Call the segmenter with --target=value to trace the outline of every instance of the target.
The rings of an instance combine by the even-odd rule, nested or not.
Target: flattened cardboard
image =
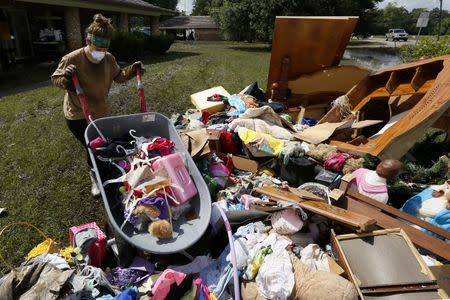
[[[294,137],[303,141],[313,144],[318,144],[323,142],[330,138],[336,130],[348,122],[342,121],[344,122],[332,123],[325,123],[316,125],[312,127],[308,128],[302,132],[294,134]]]
[[[214,94],[219,94],[228,97],[231,95],[221,86],[217,86],[191,95],[190,96],[192,104],[198,109],[203,112],[204,111],[211,113],[211,114],[225,110],[224,109],[224,103],[220,101],[219,102],[209,101],[206,99]]]

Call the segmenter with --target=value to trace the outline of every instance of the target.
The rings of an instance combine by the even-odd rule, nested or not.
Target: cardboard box
[[[205,111],[213,114],[224,110],[224,103],[220,101],[219,102],[209,101],[206,99],[214,94],[219,94],[228,97],[231,95],[221,86],[217,86],[191,95],[191,101],[194,106],[201,111]]]

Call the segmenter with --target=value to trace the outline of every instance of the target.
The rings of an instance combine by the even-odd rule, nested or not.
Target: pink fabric
[[[153,296],[149,297],[149,300],[164,300],[168,294],[173,283],[176,283],[177,286],[181,284],[185,278],[186,274],[169,269],[166,269],[157,280],[152,288],[152,292]]]
[[[107,237],[94,221],[91,223],[87,223],[82,225],[74,226],[69,229],[70,246],[74,247],[74,237],[76,233],[84,229],[91,228],[96,231],[97,238],[87,249],[90,260],[90,264],[97,267],[100,267],[106,252]]]
[[[153,150],[159,152],[161,156],[165,156],[171,154],[172,150],[175,145],[176,144],[172,141],[165,138],[157,138],[152,144],[148,145],[147,150],[149,152]]]
[[[386,185],[373,185],[367,182],[366,183],[365,177],[366,179],[366,174],[371,171],[371,170],[363,168],[360,168],[356,170],[351,174],[355,177],[355,181],[358,188],[361,188],[364,192],[376,194],[377,193],[386,193],[388,192],[387,187]]]
[[[101,147],[106,144],[106,141],[100,137],[97,137],[97,138],[89,142],[89,144],[90,148],[94,150],[94,152],[97,148]]]
[[[256,201],[261,201],[261,199],[247,194],[243,194],[245,195],[241,195],[240,200],[241,203],[243,203],[246,210],[249,210],[250,208],[251,203],[255,202]]]
[[[333,153],[328,156],[328,157],[324,163],[324,169],[337,172],[341,172],[346,161],[348,159],[355,156],[345,153]]]

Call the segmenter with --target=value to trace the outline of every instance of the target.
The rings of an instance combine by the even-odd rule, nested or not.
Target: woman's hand
[[[132,69],[135,74],[136,74],[138,68],[140,68],[141,72],[141,74],[144,74],[145,72],[144,66],[142,62],[140,61],[136,61],[136,62],[132,64]]]
[[[76,66],[72,64],[70,64],[70,65],[66,67],[64,72],[64,76],[68,78],[72,78],[72,77],[76,72]]]

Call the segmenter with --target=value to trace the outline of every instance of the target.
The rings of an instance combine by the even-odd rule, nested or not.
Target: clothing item
[[[61,270],[67,270],[71,268],[64,258],[61,257],[56,254],[46,253],[45,253],[34,257],[26,261],[22,264],[22,266],[26,266],[41,263],[39,264],[49,263]]]
[[[301,230],[303,226],[303,222],[299,216],[295,208],[288,208],[283,210],[272,213],[271,220],[272,226],[278,234],[282,234],[286,235],[293,234]]]
[[[277,156],[284,147],[284,142],[269,135],[261,133],[255,131],[240,127],[238,131],[239,136],[245,145],[246,145],[253,156],[258,157]]]
[[[75,271],[69,270],[62,271],[49,263],[38,263],[28,266],[19,267],[14,269],[4,277],[0,286],[0,299],[9,299],[28,300],[41,299],[50,300],[57,299],[60,291]]]
[[[298,299],[311,300],[320,299],[329,300],[333,299],[348,300],[355,300],[359,298],[356,290],[351,282],[338,275],[331,272],[317,271],[313,271],[301,262],[294,254],[290,254],[295,282],[291,295],[288,299]],[[242,299],[251,300],[262,300],[267,299],[257,290],[257,284],[253,281],[248,282],[243,282],[241,285],[241,289]]]
[[[209,256],[197,256],[192,262],[186,265],[178,266],[169,266],[166,268],[170,269],[187,274],[191,274],[198,273],[207,266],[213,262],[212,258]]]
[[[301,258],[300,257],[301,262],[307,266],[312,270],[315,271],[319,270],[328,272],[330,271],[328,261],[328,256],[317,244],[311,244],[301,250],[300,254]]]
[[[87,123],[85,119],[75,120],[70,120],[66,118],[66,122],[67,126],[75,138],[82,144],[86,151],[86,160],[87,164],[91,169],[92,167],[92,163],[90,159],[87,146],[84,138],[84,134],[87,127]]]
[[[386,179],[381,177],[374,171],[364,168],[360,168],[352,173],[355,178],[350,187],[350,190],[356,190],[360,193],[369,197],[373,199],[386,204],[389,198],[388,193]]]
[[[109,91],[113,80],[117,82],[124,82],[131,79],[135,74],[131,65],[122,70],[117,63],[113,55],[107,52],[104,59],[98,63],[92,63],[87,57],[84,48],[80,48],[64,56],[61,60],[57,68],[51,77],[53,84],[63,89],[67,90],[64,100],[64,105],[63,109],[65,118],[71,120],[79,120],[85,118],[82,108],[77,95],[75,91],[68,89],[71,85],[71,79],[64,75],[66,67],[72,64],[76,66],[76,72],[85,95],[93,119],[95,119],[109,115],[111,110],[111,106],[107,101]]]
[[[150,297],[149,300],[164,300],[169,293],[171,288],[172,284],[180,285],[186,277],[186,274],[169,269],[166,269],[157,280],[152,288],[152,292],[153,296]]]
[[[290,240],[273,232],[272,234],[261,243],[262,246],[270,244],[273,252],[265,257],[264,262],[261,266],[256,279],[256,284],[260,293],[265,297],[269,299],[273,299],[286,300],[291,295],[294,285],[294,275],[292,270],[292,266],[289,255],[286,248],[291,242]],[[254,248],[258,248],[257,244]]]
[[[356,157],[350,154],[346,153],[331,153],[327,158],[324,163],[324,169],[329,170],[337,172],[341,172],[347,159],[352,158],[356,158]]]
[[[119,287],[122,288],[135,284],[142,281],[154,272],[155,266],[151,263],[144,259],[140,257],[135,257],[133,261],[128,268],[117,267],[112,269],[110,273],[107,274],[107,278],[110,283]]]

